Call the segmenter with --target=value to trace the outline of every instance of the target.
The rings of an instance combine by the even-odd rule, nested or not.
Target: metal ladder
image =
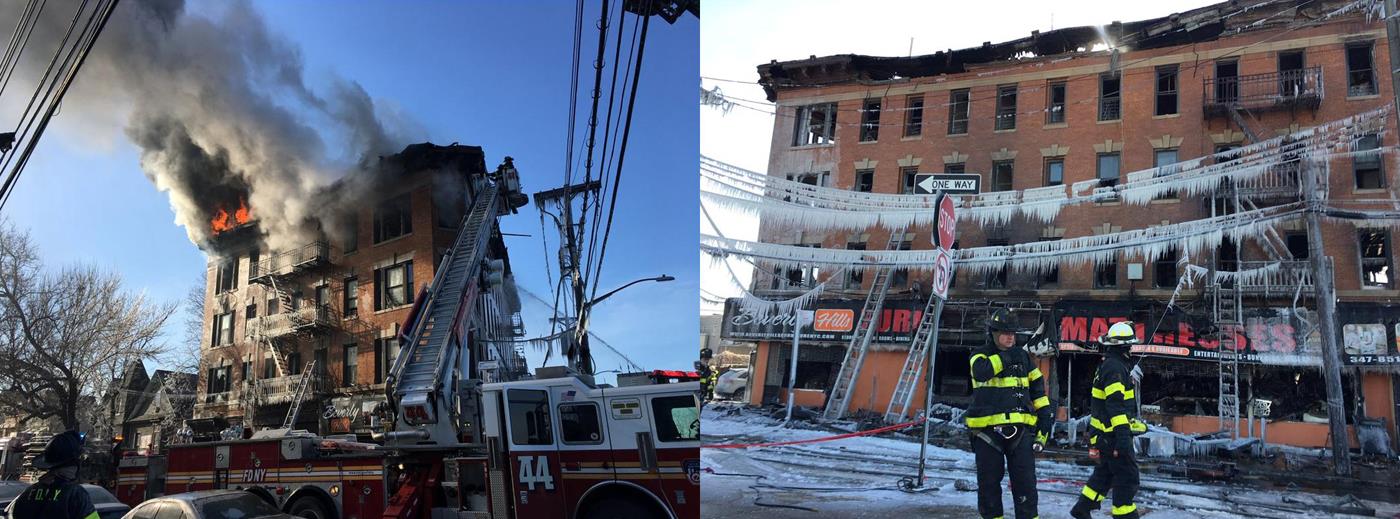
[[[871,289],[857,322],[843,362],[822,416],[824,420],[836,420],[843,417],[850,401],[850,395],[858,376],[873,336],[895,269],[887,266],[877,267]],[[898,233],[892,233],[886,250],[899,250],[904,234],[902,230]]]
[[[284,420],[282,428],[287,429],[292,428],[299,413],[302,404],[309,389],[310,382],[317,364],[314,359],[307,364],[300,380],[294,393],[293,399],[287,415]]]
[[[411,329],[402,342],[400,355],[389,381],[396,401],[402,402],[407,394],[418,394],[424,397],[438,389],[444,374],[444,361],[454,319],[458,314],[464,293],[479,274],[485,254],[486,244],[492,232],[497,205],[497,186],[493,183],[486,183],[479,192],[452,248],[443,259],[419,310],[424,313],[416,317]]]
[[[910,343],[909,354],[901,371],[900,377],[885,414],[885,420],[889,423],[899,423],[907,415],[914,391],[921,377],[926,361],[926,351],[931,347],[938,297],[931,293],[918,327]]]
[[[1228,287],[1218,283],[1214,284],[1215,294],[1215,323],[1219,330],[1219,398],[1218,402],[1220,429],[1227,432],[1232,439],[1238,437],[1238,424],[1240,413],[1239,386],[1239,354],[1236,348],[1235,333],[1242,321],[1242,296],[1237,280],[1236,284]]]

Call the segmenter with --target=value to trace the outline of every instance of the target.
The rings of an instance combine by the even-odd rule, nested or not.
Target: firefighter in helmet
[[[1092,384],[1090,449],[1092,454],[1097,451],[1098,462],[1070,513],[1075,519],[1088,519],[1092,511],[1097,510],[1108,492],[1112,491],[1112,515],[1114,519],[1135,519],[1139,517],[1134,497],[1139,487],[1139,469],[1135,458],[1133,437],[1146,431],[1146,427],[1136,416],[1136,400],[1131,347],[1139,342],[1132,322],[1114,323],[1100,340],[1104,358],[1096,372]]]
[[[999,518],[1003,516],[1001,482],[1008,469],[1016,519],[1037,518],[1037,496],[1034,458],[1046,442],[1052,421],[1042,373],[1025,350],[1017,344],[1016,333],[1020,330],[1009,309],[998,309],[987,321],[989,344],[974,352],[970,361],[973,390],[973,400],[965,415],[976,463],[978,490],[978,512],[982,518]]]
[[[95,519],[99,517],[88,494],[81,486],[78,480],[79,466],[84,439],[77,431],[69,430],[53,437],[46,446],[42,454],[31,462],[36,468],[47,471],[38,481],[27,489],[9,505],[7,516],[13,519]]]

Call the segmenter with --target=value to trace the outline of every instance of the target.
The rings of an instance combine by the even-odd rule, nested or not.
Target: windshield
[[[223,496],[219,496],[202,501],[199,505],[202,517],[212,519],[244,519],[276,515],[280,513],[265,501],[257,496],[246,494]]]
[[[22,483],[13,483],[7,482],[0,485],[0,501],[8,501],[12,500],[25,490],[30,485]]]
[[[115,503],[120,502],[109,492],[100,486],[88,484],[84,484],[83,487],[89,495],[92,503],[96,504],[105,503]]]

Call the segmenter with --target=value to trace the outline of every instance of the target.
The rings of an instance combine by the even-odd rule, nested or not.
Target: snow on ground
[[[917,474],[919,443],[893,438],[857,437],[825,442],[785,446],[742,449],[702,449],[702,518],[756,518],[767,519],[823,517],[888,518],[897,513],[902,517],[976,517],[975,471],[971,452],[928,446],[927,486],[933,490],[915,493],[901,491],[896,484],[901,477]],[[1317,511],[1317,504],[1338,504],[1339,497],[1295,491],[1280,492],[1223,484],[1205,484],[1144,472],[1142,489],[1138,494],[1139,508],[1149,510],[1151,519],[1232,518],[1241,517],[1334,517]],[[705,444],[777,442],[821,438],[834,435],[829,431],[782,428],[780,422],[748,409],[707,406],[702,413],[702,439]],[[1066,517],[1092,467],[1039,459],[1036,465],[1041,517]],[[1400,517],[1400,506],[1366,501],[1382,517]],[[1012,515],[1010,491],[1003,486],[1003,502],[1009,519]],[[1109,517],[1107,502],[1094,517]]]

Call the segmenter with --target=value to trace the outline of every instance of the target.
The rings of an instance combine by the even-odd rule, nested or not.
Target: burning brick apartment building
[[[815,185],[872,193],[912,193],[915,173],[981,173],[984,191],[1016,192],[1056,185],[1114,186],[1130,172],[1211,155],[1393,104],[1385,23],[1350,1],[1223,2],[1158,19],[1032,33],[1025,39],[915,57],[830,56],[758,65],[760,81],[777,107],[768,174]],[[1028,324],[1041,320],[1058,326],[1059,355],[1040,361],[1061,414],[1084,415],[1096,355],[1077,354],[1074,341],[1097,338],[1111,322],[1128,318],[1160,331],[1151,342],[1170,354],[1148,357],[1140,393],[1148,417],[1186,433],[1219,429],[1220,370],[1210,333],[1217,319],[1216,302],[1241,294],[1239,396],[1245,417],[1257,406],[1269,415],[1269,442],[1325,446],[1326,423],[1317,423],[1324,394],[1316,355],[1315,306],[1303,220],[1280,223],[1276,234],[1221,244],[1187,259],[1173,249],[1152,263],[1127,253],[1097,263],[1063,262],[1049,269],[958,273],[945,311],[934,377],[938,401],[963,406],[969,400],[968,356],[985,341],[981,321],[990,305],[1010,304]],[[1400,294],[1394,278],[1393,221],[1326,219],[1323,223],[1323,247],[1335,273],[1348,423],[1366,416],[1396,439],[1397,385],[1395,378]],[[1139,206],[1110,200],[1064,207],[1049,224],[1018,215],[1001,224],[959,219],[958,248],[1031,243],[1149,228],[1300,201],[1297,168],[1283,165],[1254,180],[1197,197],[1175,194]],[[871,350],[852,389],[849,411],[885,412],[928,297],[929,277],[896,270]],[[793,320],[756,321],[733,299],[726,305],[724,338],[759,342],[749,398],[754,405],[785,400]],[[872,286],[874,269],[853,269],[835,279],[817,269],[761,268],[753,280],[753,292],[778,300],[805,292],[821,280],[829,283],[814,308],[860,309]],[[1391,199],[1399,181],[1393,154],[1330,159],[1331,205],[1375,209],[1367,200]],[[931,249],[931,228],[919,225],[898,236],[878,226],[857,232],[805,230],[764,222],[761,242],[839,249]],[[822,406],[845,358],[850,334],[814,332],[806,326],[796,368],[799,404]],[[1269,267],[1267,274],[1232,283],[1203,282],[1179,292],[1175,310],[1163,311],[1184,273],[1183,262],[1225,272]],[[1379,131],[1355,141],[1353,150],[1396,146],[1395,115],[1390,113]],[[1263,354],[1282,352],[1308,357],[1280,363]],[[922,409],[922,382],[911,405]]]
[[[440,146],[427,143],[408,146],[402,153],[382,159],[368,190],[356,190],[343,181],[325,190],[326,199],[350,206],[344,239],[330,238],[336,233],[316,232],[321,238],[283,250],[261,250],[258,222],[277,215],[258,214],[256,207],[216,213],[213,239],[206,283],[202,363],[193,428],[197,434],[215,433],[227,426],[241,424],[256,429],[281,427],[291,408],[301,401],[294,427],[324,434],[339,433],[370,434],[370,417],[376,406],[385,401],[385,379],[397,356],[399,330],[420,290],[431,283],[444,252],[451,247],[479,182],[488,176],[481,148],[461,145]],[[493,304],[478,305],[475,316],[491,336],[477,358],[496,362],[498,369],[524,373],[524,354],[510,341],[523,334],[519,302],[505,245],[497,227],[489,242],[493,282],[482,290]],[[308,379],[308,390],[298,395],[298,385]]]

